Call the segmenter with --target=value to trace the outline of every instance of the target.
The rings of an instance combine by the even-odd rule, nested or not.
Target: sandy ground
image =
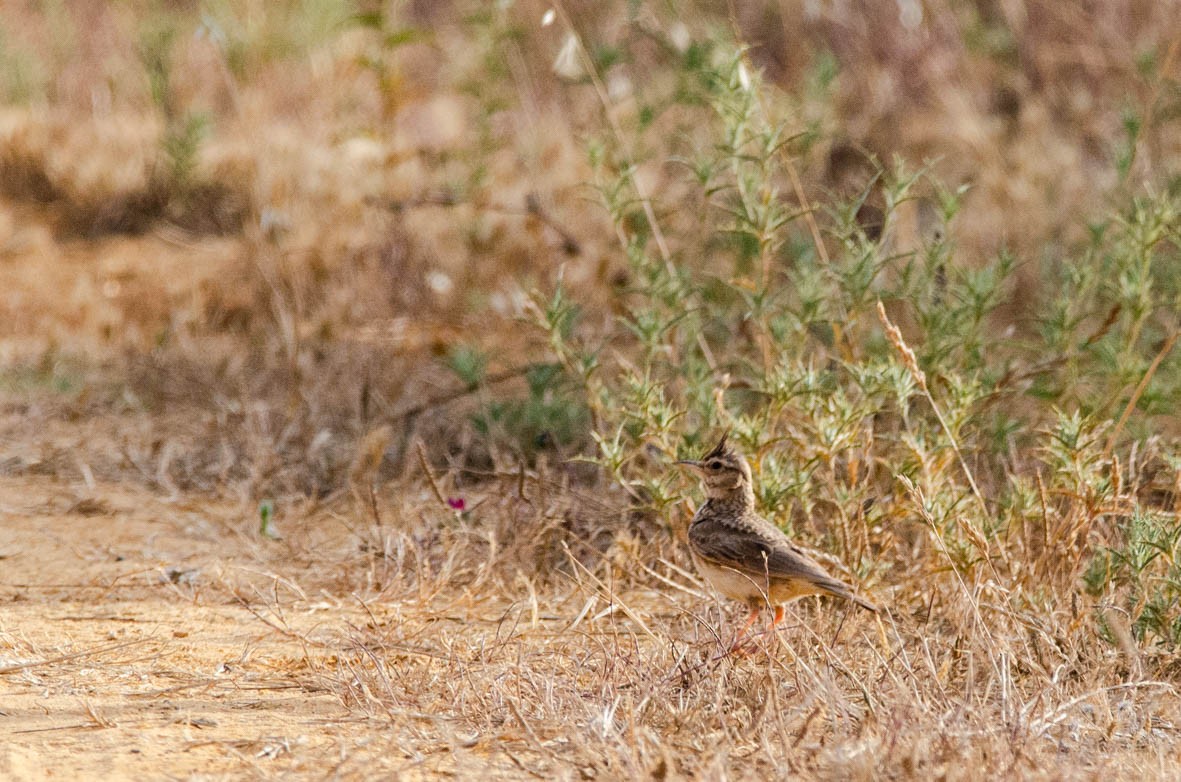
[[[475,773],[485,759],[476,740],[465,740],[464,752],[456,755],[450,742],[416,734],[411,746],[387,718],[370,720],[331,690],[340,678],[341,655],[358,657],[350,629],[396,621],[397,601],[364,607],[326,594],[311,598],[286,576],[301,569],[300,557],[282,542],[269,541],[255,550],[238,531],[256,524],[231,504],[208,501],[171,501],[123,486],[100,486],[79,502],[75,488],[51,478],[0,479],[0,778],[7,780],[84,779],[398,778]],[[451,623],[481,635],[494,611]],[[445,671],[445,658],[432,663]]]
[[[90,499],[74,500],[69,488],[55,481],[21,479],[0,482],[0,554],[3,578],[0,588],[0,734],[0,776],[8,779],[75,778],[108,779],[263,775],[307,769],[308,757],[335,758],[343,764],[362,739],[339,700],[309,684],[308,663],[318,652],[267,627],[246,609],[229,601],[226,586],[238,569],[258,566],[234,551],[236,539],[224,533],[234,510],[198,502],[170,503],[123,488],[98,489]],[[286,618],[297,627],[324,622],[325,607],[297,610]]]

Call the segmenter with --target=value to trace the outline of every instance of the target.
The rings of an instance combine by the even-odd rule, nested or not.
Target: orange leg
[[[785,610],[783,605],[778,605],[775,609],[774,618],[769,629],[772,630],[784,620],[785,616]]]
[[[746,621],[738,633],[731,647],[732,652],[737,650],[742,646],[747,634],[752,626],[758,618],[759,611],[759,607],[753,607]]]

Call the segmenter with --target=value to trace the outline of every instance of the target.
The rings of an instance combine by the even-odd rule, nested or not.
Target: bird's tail
[[[855,594],[850,586],[837,578],[827,577],[814,582],[820,590],[851,601],[863,608],[875,613],[881,611],[880,607],[866,599]]]
[[[881,610],[879,606],[859,596],[849,593],[846,597],[858,605],[872,612],[876,613]]]

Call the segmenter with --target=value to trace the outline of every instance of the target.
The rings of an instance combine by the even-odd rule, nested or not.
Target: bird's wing
[[[782,532],[765,521],[760,525],[749,519],[730,523],[714,522],[694,524],[689,530],[689,534],[700,556],[718,565],[731,568],[750,577],[756,581],[799,579],[815,585],[821,589],[843,597],[849,597],[853,594],[849,586],[828,574],[821,565],[795,546]]]

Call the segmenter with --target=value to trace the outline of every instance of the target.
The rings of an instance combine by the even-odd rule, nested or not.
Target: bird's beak
[[[699,472],[703,470],[702,462],[697,460],[677,460],[675,464],[687,466]]]

